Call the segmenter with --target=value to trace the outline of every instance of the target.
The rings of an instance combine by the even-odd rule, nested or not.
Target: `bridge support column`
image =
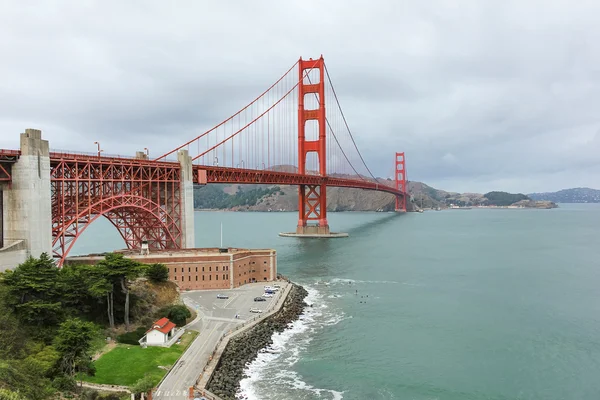
[[[326,185],[299,185],[299,219],[296,234],[308,234],[329,235],[330,231],[327,219],[326,196]],[[309,225],[308,221],[316,221],[317,225]]]
[[[40,130],[32,129],[27,129],[20,136],[20,147],[21,153],[17,161],[12,167],[12,185],[1,192],[3,196],[4,247],[0,251],[0,270],[15,267],[29,256],[38,257],[44,252],[52,256],[52,221],[51,198],[49,146],[48,141],[42,139]]]
[[[405,160],[405,156],[404,152],[396,152],[395,161],[395,188],[407,194],[406,177]],[[396,200],[395,209],[396,212],[406,212],[407,201],[406,200],[406,196],[396,196]]]
[[[181,209],[182,239],[181,248],[195,248],[195,235],[194,214],[193,181],[192,160],[187,150],[180,150],[178,153],[178,160],[181,166],[181,184],[180,188],[181,192]]]

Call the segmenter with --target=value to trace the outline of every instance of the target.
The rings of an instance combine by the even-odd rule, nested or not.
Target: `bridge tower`
[[[406,182],[405,156],[405,152],[396,152],[395,159],[395,188],[405,193],[407,192]],[[396,200],[395,209],[396,212],[406,212],[406,196],[396,196]]]
[[[317,60],[299,60],[298,111],[298,173],[305,175],[307,155],[312,152],[317,153],[320,176],[327,176],[326,161],[326,123],[325,100],[325,81],[324,60],[322,56]],[[299,217],[296,231],[296,235],[329,235],[330,231],[327,219],[327,208],[326,185],[299,185]],[[318,127],[318,138],[314,140],[307,140],[305,136],[306,123],[311,120],[317,121]],[[305,105],[305,95],[318,96],[318,108],[306,110]],[[305,82],[305,71],[314,69],[319,70],[319,82]]]

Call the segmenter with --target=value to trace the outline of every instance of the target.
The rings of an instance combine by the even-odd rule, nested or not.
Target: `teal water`
[[[331,240],[279,238],[277,232],[293,230],[297,217],[292,213],[241,213],[205,212],[196,214],[196,239],[199,246],[219,245],[219,224],[223,221],[225,245],[241,247],[274,247],[278,252],[279,271],[307,287],[312,308],[285,333],[276,336],[272,353],[261,354],[248,368],[242,394],[251,399],[412,399],[417,400],[600,399],[600,205],[563,205],[555,210],[454,210],[401,215],[382,213],[330,213],[330,225],[337,230],[351,233],[349,238]],[[91,226],[76,245],[73,254],[123,247],[121,240],[110,224],[101,221]]]

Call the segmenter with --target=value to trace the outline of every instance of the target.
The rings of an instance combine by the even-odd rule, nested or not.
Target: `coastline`
[[[240,388],[240,382],[244,377],[244,368],[257,357],[259,352],[273,343],[272,337],[275,332],[283,332],[291,322],[297,321],[307,305],[304,300],[309,293],[301,286],[291,282],[292,287],[279,312],[268,317],[247,331],[240,334],[231,339],[223,352],[206,388],[212,393],[224,400],[234,399]]]

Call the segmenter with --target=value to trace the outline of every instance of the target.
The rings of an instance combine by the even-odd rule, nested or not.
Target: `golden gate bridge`
[[[193,218],[193,185],[218,183],[298,185],[299,190],[299,214],[295,235],[327,237],[330,233],[327,217],[327,187],[345,187],[387,192],[396,195],[395,211],[406,211],[407,188],[404,153],[395,153],[393,181],[380,181],[372,173],[360,152],[343,111],[322,55],[319,59],[299,60],[265,91],[240,110],[214,127],[155,159],[150,159],[147,153],[138,152],[135,157],[114,156],[50,150],[40,131],[29,129],[21,135],[21,150],[0,149],[0,185],[5,188],[0,205],[5,208],[0,248],[14,247],[36,257],[44,251],[53,253],[61,266],[77,239],[91,223],[100,217],[105,217],[118,229],[128,248],[138,248],[145,240],[151,249],[172,249],[194,247]]]

